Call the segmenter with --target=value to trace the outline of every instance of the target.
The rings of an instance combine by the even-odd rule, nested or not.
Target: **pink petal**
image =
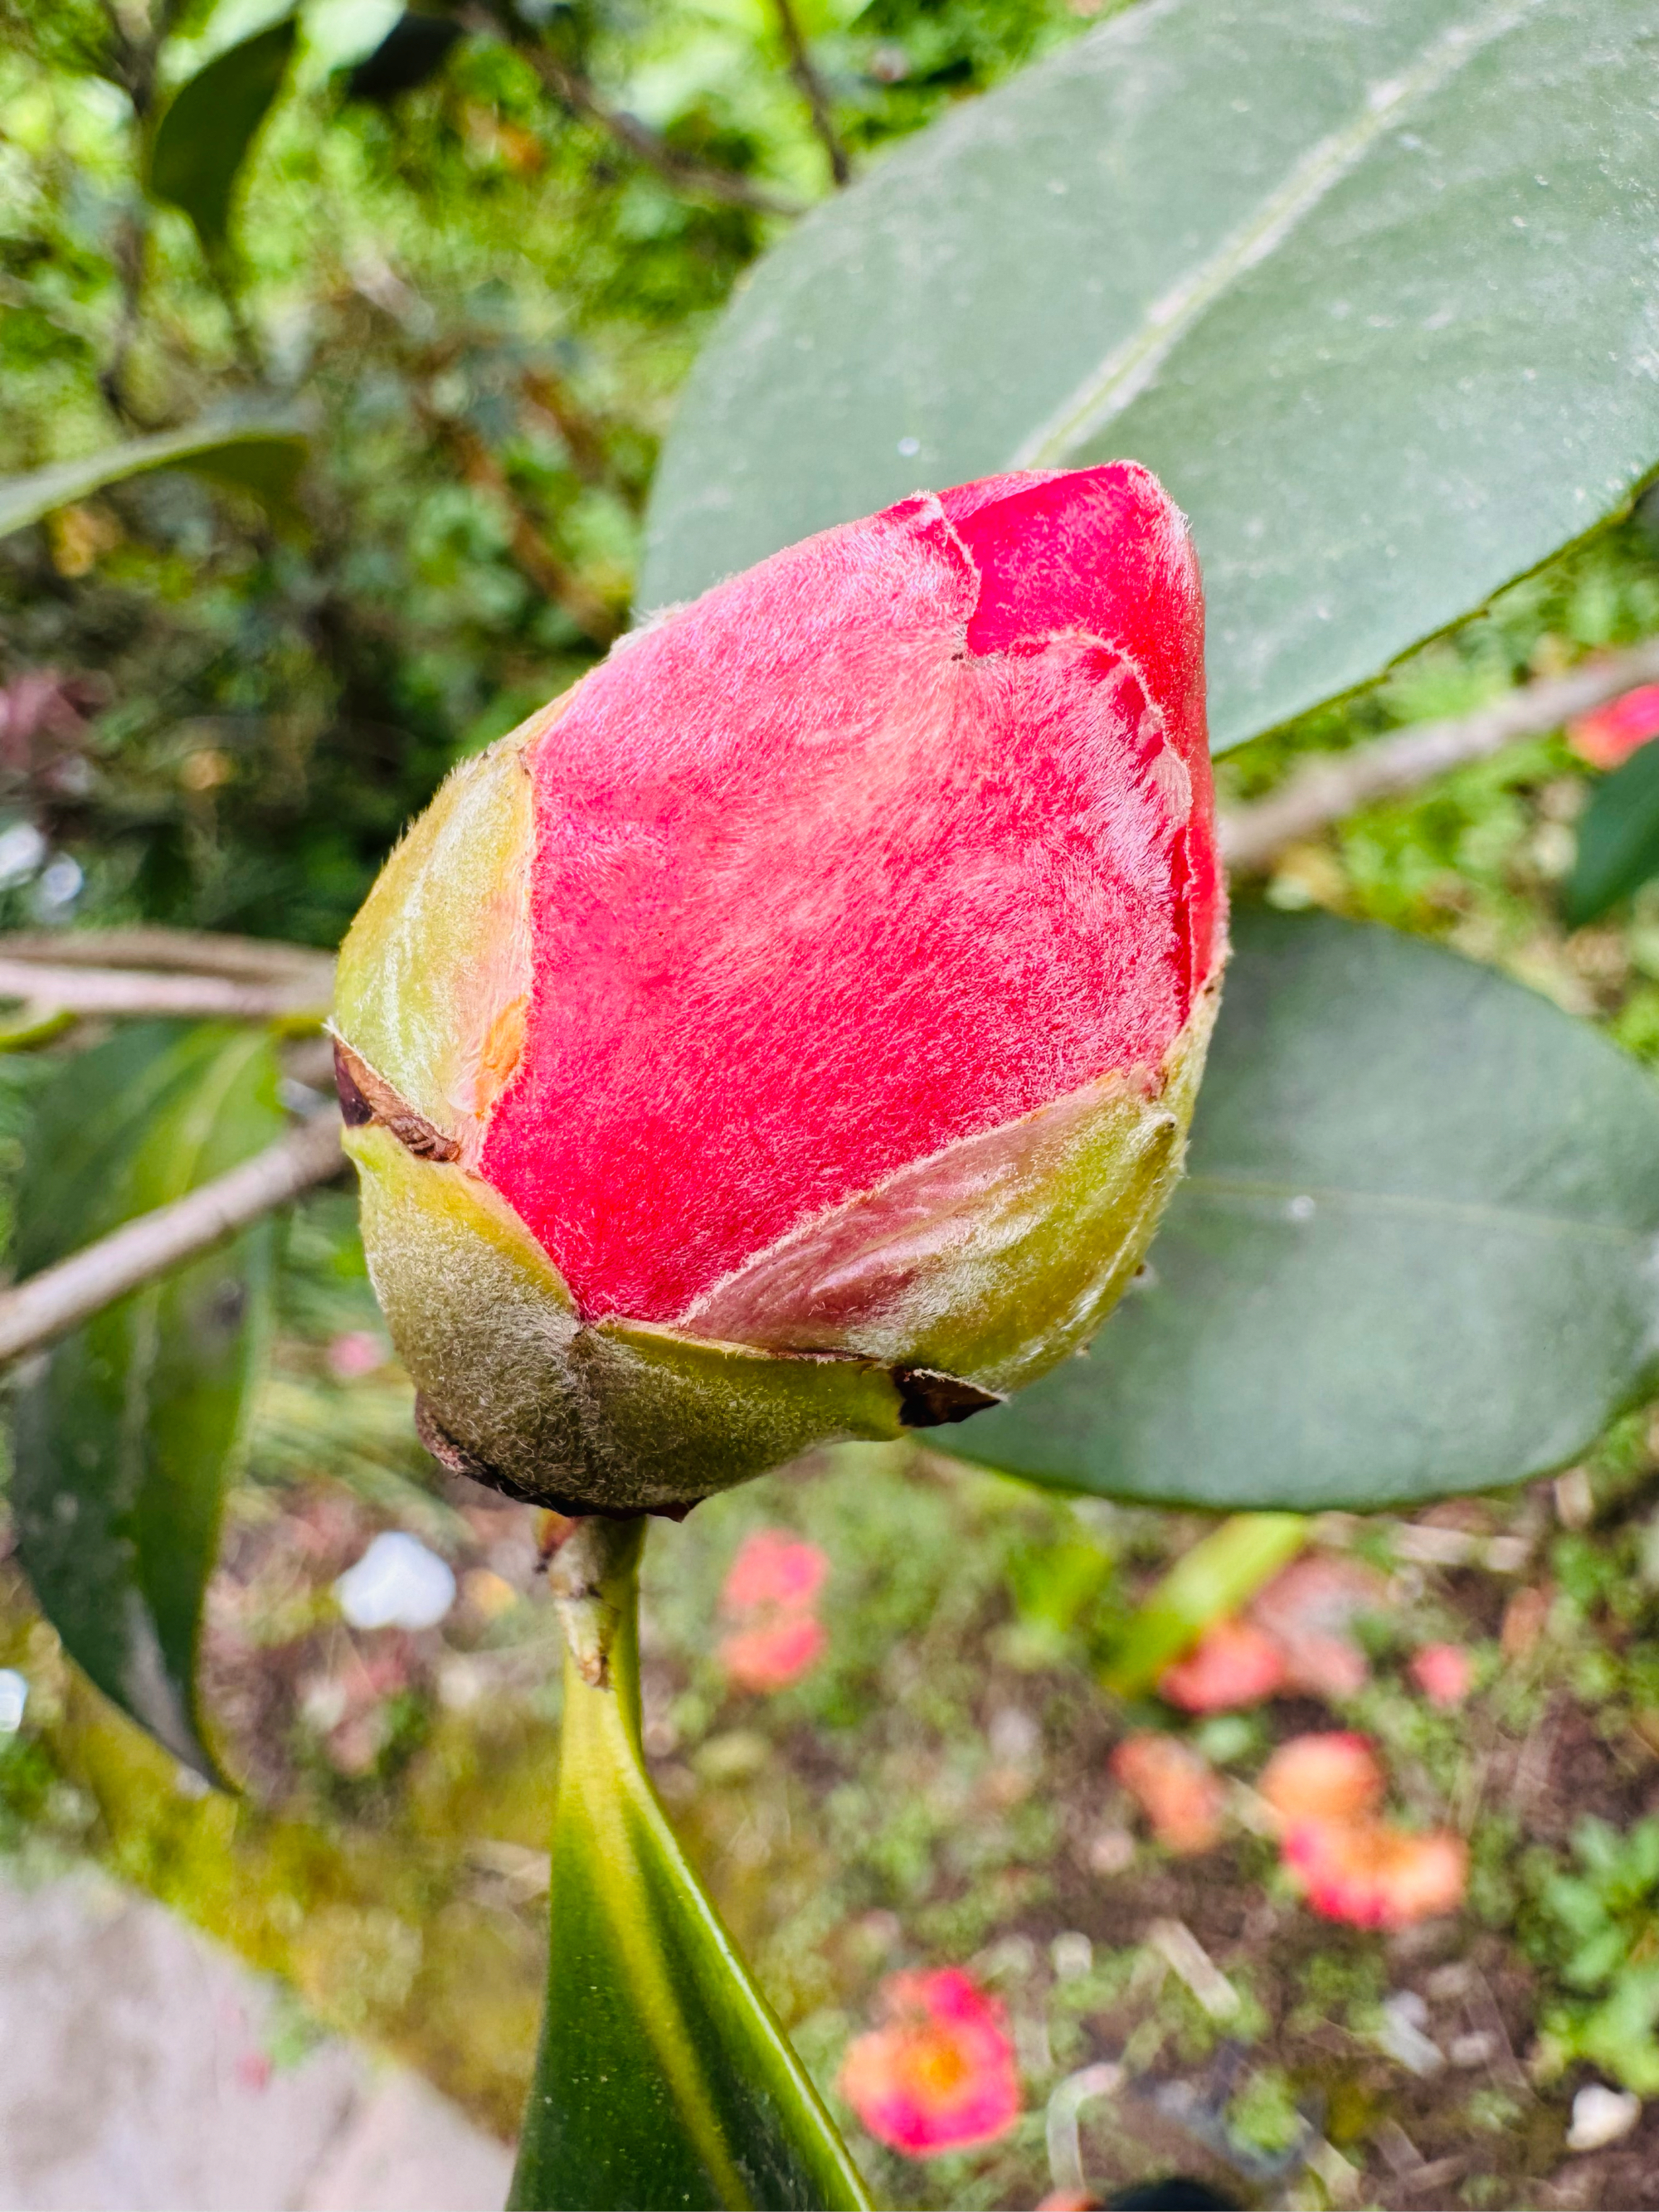
[[[887,2023],[854,2039],[845,2055],[838,2084],[841,2094],[871,2135],[908,2156],[917,2157],[968,2148],[995,2140],[1014,2125],[1022,2106],[1018,2073],[1002,2006],[958,1968],[895,1975],[884,1984],[879,1999]]]
[[[1468,1695],[1473,1682],[1473,1664],[1468,1651],[1460,1644],[1443,1643],[1425,1646],[1414,1655],[1409,1668],[1413,1680],[1431,1703],[1447,1710],[1460,1705]]]
[[[729,1682],[736,1688],[757,1692],[775,1692],[796,1681],[815,1664],[828,1647],[828,1635],[821,1622],[811,1613],[783,1615],[765,1625],[741,1631],[723,1639],[719,1647],[720,1662]]]
[[[1659,683],[1638,687],[1568,724],[1568,738],[1573,750],[1591,764],[1606,769],[1616,767],[1640,747],[1659,735]]]
[[[1196,1714],[1249,1707],[1273,1695],[1286,1683],[1285,1662],[1278,1645],[1265,1632],[1248,1620],[1231,1619],[1215,1623],[1190,1652],[1164,1673],[1158,1686],[1161,1696],[1183,1711]]]
[[[1149,1731],[1129,1735],[1115,1747],[1109,1762],[1111,1773],[1146,1814],[1158,1840],[1178,1855],[1191,1855],[1212,1849],[1220,1838],[1225,1791],[1221,1779],[1197,1752],[1172,1737]]]
[[[826,1553],[817,1546],[779,1528],[763,1528],[751,1533],[743,1542],[729,1570],[720,1595],[720,1608],[732,1614],[768,1607],[802,1609],[811,1606],[829,1574],[830,1563]]]
[[[1289,1740],[1273,1754],[1259,1781],[1260,1793],[1282,1818],[1289,1821],[1345,1822],[1367,1817],[1382,1801],[1386,1779],[1368,1738],[1350,1731],[1333,1731],[1304,1735]]]

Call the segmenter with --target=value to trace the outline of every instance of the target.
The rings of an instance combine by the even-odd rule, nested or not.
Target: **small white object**
[[[1056,1978],[1062,1982],[1082,1978],[1089,1974],[1093,1966],[1093,1947],[1091,1938],[1082,1931],[1070,1930],[1058,1935],[1050,1944],[1050,1958]]]
[[[920,453],[920,440],[914,436],[906,436],[897,441],[897,452],[902,458],[913,458]]]
[[[26,881],[36,873],[46,856],[46,839],[34,824],[26,820],[15,822],[0,830],[0,888],[9,888]]]
[[[1445,2055],[1426,2031],[1429,2013],[1425,1999],[1414,1990],[1392,1992],[1382,2003],[1382,2026],[1376,2039],[1385,2052],[1415,2075],[1426,2079],[1441,2070],[1445,2063]]]
[[[450,1611],[456,1596],[456,1579],[448,1564],[405,1532],[383,1532],[374,1538],[359,1561],[336,1582],[333,1591],[347,1623],[362,1631],[396,1626],[413,1632],[435,1626]]]
[[[1601,2148],[1624,2137],[1634,2129],[1642,2113],[1641,2100],[1632,2092],[1614,2090],[1601,2083],[1591,2083],[1581,2088],[1574,2097],[1566,2146],[1574,2152],[1586,2152]]]
[[[21,1727],[27,1707],[29,1688],[27,1678],[15,1668],[0,1668],[0,1735],[15,1735]]]
[[[60,854],[52,861],[40,876],[36,892],[37,904],[43,912],[50,914],[58,912],[71,904],[82,890],[84,881],[83,872],[79,864],[68,854]]]

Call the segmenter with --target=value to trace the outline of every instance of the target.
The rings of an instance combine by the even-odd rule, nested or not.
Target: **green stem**
[[[1143,1603],[1128,1623],[1101,1674],[1103,1686],[1121,1696],[1133,1695],[1149,1687],[1216,1622],[1238,1610],[1304,1546],[1310,1524],[1305,1516],[1288,1513],[1264,1512],[1229,1516],[1183,1556]]]
[[[861,2208],[868,2203],[858,2176],[816,2093],[680,1850],[646,1772],[640,1734],[636,1579],[644,1522],[586,1522],[559,1601],[568,1632],[561,1758],[552,1850],[550,1964],[546,2011],[509,2206],[516,2212],[560,2212],[560,2208],[745,2207]]]

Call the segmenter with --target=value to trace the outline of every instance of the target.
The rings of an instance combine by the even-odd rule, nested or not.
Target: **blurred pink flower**
[[[1276,1749],[1259,1780],[1260,1793],[1284,1820],[1346,1824],[1370,1816],[1382,1801],[1385,1777],[1368,1738],[1349,1730],[1305,1734],[1291,1739]]]
[[[1424,1646],[1414,1655],[1409,1668],[1414,1683],[1431,1704],[1446,1710],[1457,1707],[1468,1698],[1473,1682],[1473,1663],[1466,1649],[1457,1644],[1442,1643]]]
[[[337,1378],[343,1381],[357,1378],[386,1364],[391,1354],[384,1340],[374,1331],[349,1331],[333,1338],[326,1349],[327,1365]]]
[[[1157,1839],[1178,1855],[1194,1855],[1211,1849],[1219,1841],[1225,1790],[1221,1778],[1195,1749],[1171,1736],[1146,1730],[1127,1736],[1112,1752],[1109,1771],[1145,1814]]]
[[[1188,1654],[1164,1674],[1157,1686],[1162,1697],[1182,1710],[1192,1713],[1218,1712],[1255,1705],[1285,1686],[1286,1677],[1284,1658],[1276,1643],[1264,1631],[1248,1620],[1231,1618],[1216,1622]]]
[[[1468,1875],[1468,1847],[1462,1838],[1449,1832],[1414,1832],[1382,1821],[1369,1820],[1349,1824],[1310,1821],[1291,1824],[1280,1845],[1285,1865],[1304,1890],[1309,1905],[1321,1915],[1364,1928],[1396,1929],[1454,1911],[1462,1902]]]
[[[1293,1560],[1258,1594],[1249,1607],[1249,1619],[1277,1644],[1284,1662],[1288,1686],[1323,1698],[1351,1696],[1363,1686],[1369,1672],[1365,1656],[1349,1632],[1354,1619],[1362,1613],[1378,1610],[1386,1603],[1387,1583],[1375,1571],[1354,1560],[1310,1553]]]
[[[1568,738],[1572,749],[1585,761],[1605,770],[1615,768],[1646,743],[1659,736],[1659,684],[1639,686],[1568,724]]]
[[[902,1972],[888,1978],[879,1995],[885,2024],[855,2039],[845,2055],[839,2080],[840,2093],[872,2136],[908,2156],[919,2157],[971,2148],[997,2140],[1014,2125],[1022,2106],[1018,2079],[1003,2006],[960,1969]]]
[[[816,1663],[828,1647],[828,1635],[823,1625],[811,1612],[781,1613],[776,1618],[730,1634],[720,1641],[718,1657],[729,1682],[736,1688],[760,1693],[782,1689],[797,1680]]]
[[[728,1572],[720,1597],[722,1611],[739,1614],[765,1607],[801,1610],[811,1607],[830,1572],[830,1561],[821,1548],[782,1529],[769,1528],[752,1532],[740,1546]]]

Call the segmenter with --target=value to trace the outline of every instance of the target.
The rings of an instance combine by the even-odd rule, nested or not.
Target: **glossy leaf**
[[[1223,1509],[1373,1508],[1510,1483],[1565,1463],[1652,1378],[1659,1341],[1659,1097],[1649,1075],[1596,1032],[1498,973],[1395,933],[1316,916],[1236,915],[1236,948],[1182,1183],[1152,1249],[1147,1272],[1089,1350],[1001,1407],[930,1437],[930,1445],[1061,1487]]]
[[[21,1371],[17,1395],[13,1502],[21,1559],[41,1607],[91,1679],[179,1758],[212,1777],[196,1700],[195,1667],[204,1593],[216,1557],[223,1491],[238,1456],[265,1337],[272,1229],[268,1222],[109,1307]],[[276,1059],[268,1036],[255,1030],[136,1024],[71,1060],[41,1097],[28,1147],[20,1202],[16,1261],[26,1274],[238,1164],[282,1132]]]
[[[286,17],[219,53],[176,93],[161,118],[149,148],[144,181],[152,196],[177,207],[188,216],[210,258],[225,246],[236,184],[250,147],[276,97],[294,49],[297,32],[293,19]]]
[[[262,421],[204,423],[133,440],[87,456],[0,480],[0,537],[36,522],[58,508],[88,497],[111,485],[155,471],[178,467],[258,497],[277,514],[290,510],[294,486],[306,455],[306,436],[290,417],[274,417]]]
[[[1562,893],[1564,915],[1570,927],[1578,927],[1595,919],[1659,872],[1659,744],[1647,744],[1597,786],[1578,825],[1577,860]]]
[[[1190,515],[1206,580],[1213,742],[1218,751],[1350,688],[1628,501],[1659,456],[1651,302],[1659,255],[1659,52],[1646,0],[1161,0],[1133,9],[891,155],[786,238],[746,284],[692,374],[655,483],[641,605],[682,599],[802,535],[932,487],[1020,465],[1074,465],[1126,454],[1152,465]]]
[[[510,2204],[523,2212],[631,2207],[863,2207],[867,2202],[856,2172],[798,2060],[682,1855],[645,1772],[639,1732],[635,1572],[638,1541],[605,1596],[622,1613],[608,1689],[591,1688],[568,1660],[551,1873],[551,1952],[547,2006]]]

